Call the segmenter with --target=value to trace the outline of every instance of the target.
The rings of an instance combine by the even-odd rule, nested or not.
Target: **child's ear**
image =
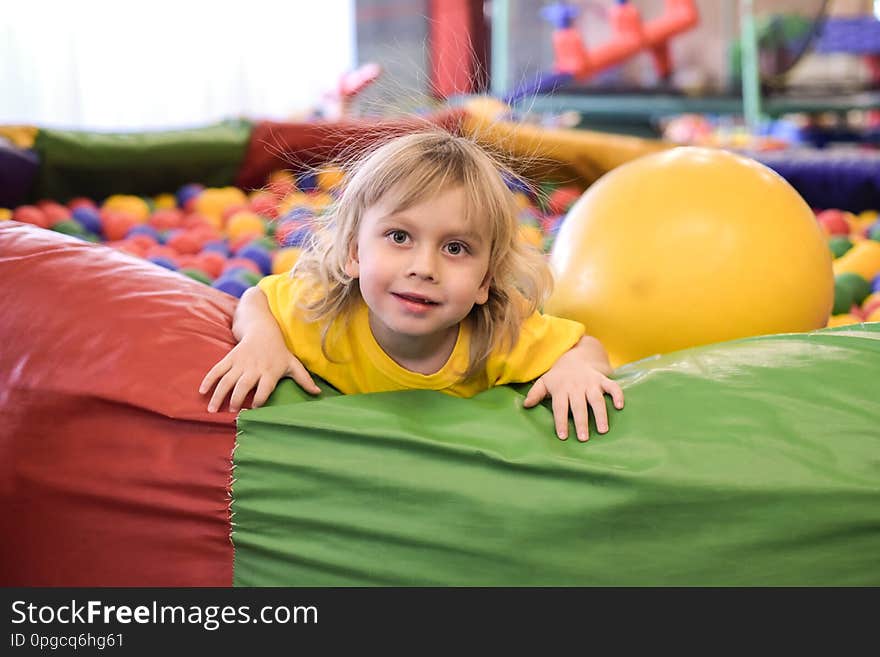
[[[349,250],[344,269],[346,274],[352,278],[355,279],[359,277],[359,266],[357,244],[353,241],[349,246]]]
[[[487,302],[492,280],[491,273],[487,272],[481,284],[478,289],[475,303],[478,305],[482,305]]]

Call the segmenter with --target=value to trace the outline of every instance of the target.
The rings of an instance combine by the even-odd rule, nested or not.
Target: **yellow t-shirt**
[[[518,343],[507,353],[491,353],[482,372],[464,381],[460,377],[468,365],[470,330],[467,322],[462,322],[453,352],[442,368],[433,374],[426,375],[405,369],[388,356],[376,341],[369,326],[369,309],[362,300],[348,322],[335,319],[328,334],[327,351],[332,358],[328,359],[322,351],[321,342],[322,329],[319,323],[306,321],[297,305],[307,289],[304,284],[286,273],[264,277],[257,286],[266,294],[271,311],[281,328],[287,347],[309,371],[325,380],[345,394],[414,389],[437,390],[457,397],[470,397],[491,387],[511,383],[531,381],[545,373],[561,355],[573,347],[585,333],[584,326],[578,322],[537,313],[528,318],[521,328]]]

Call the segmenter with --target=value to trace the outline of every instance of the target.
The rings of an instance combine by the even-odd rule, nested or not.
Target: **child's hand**
[[[216,412],[229,392],[232,391],[229,407],[229,412],[237,412],[241,407],[247,394],[256,386],[252,409],[263,405],[282,377],[290,376],[308,393],[319,394],[320,390],[300,361],[288,351],[283,342],[278,343],[263,337],[243,340],[209,371],[199,386],[199,394],[206,394],[216,382],[217,384],[208,406],[208,412]]]
[[[562,355],[551,368],[535,382],[529,391],[524,402],[524,407],[529,408],[535,406],[549,394],[552,398],[552,405],[557,435],[562,441],[568,438],[569,408],[574,419],[578,440],[585,441],[589,439],[588,420],[589,407],[591,406],[598,432],[603,433],[608,432],[608,418],[604,397],[605,393],[611,394],[615,409],[622,410],[624,403],[624,395],[619,385],[585,360],[584,355],[579,346]]]

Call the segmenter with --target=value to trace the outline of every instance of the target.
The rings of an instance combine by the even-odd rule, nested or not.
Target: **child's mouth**
[[[439,303],[430,299],[416,295],[400,293],[391,293],[397,298],[403,302],[408,308],[416,310],[422,310],[439,305]]]

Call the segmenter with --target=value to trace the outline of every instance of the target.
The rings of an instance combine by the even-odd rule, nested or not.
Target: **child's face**
[[[381,202],[367,209],[362,218],[356,245],[352,248],[346,270],[348,274],[359,279],[361,293],[371,312],[371,319],[391,335],[437,339],[455,329],[476,304],[487,302],[490,281],[488,273],[490,246],[487,228],[467,221],[465,217],[465,193],[457,186],[393,215],[391,207]]]

